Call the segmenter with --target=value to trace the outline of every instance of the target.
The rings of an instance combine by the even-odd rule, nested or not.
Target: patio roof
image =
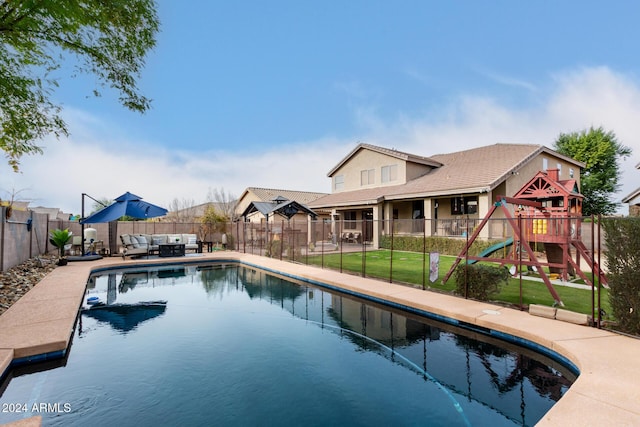
[[[295,215],[299,213],[306,213],[314,218],[318,215],[305,205],[292,200],[288,200],[281,198],[279,198],[272,202],[251,202],[247,208],[242,212],[241,216],[245,217],[255,212],[259,212],[267,218],[274,213],[278,214],[290,219]]]

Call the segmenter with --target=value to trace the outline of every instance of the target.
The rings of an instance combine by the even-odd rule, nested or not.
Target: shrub
[[[496,295],[500,292],[502,283],[508,283],[509,273],[507,269],[503,267],[497,267],[480,264],[469,264],[461,263],[456,269],[454,273],[456,288],[455,292],[460,295],[483,301],[488,301],[492,296]]]
[[[280,240],[275,240],[276,239],[273,240],[267,244],[266,249],[266,256],[269,257],[274,258],[278,258],[283,254],[283,250],[287,248],[282,248],[282,241]]]
[[[617,319],[620,330],[634,334],[640,334],[640,218],[606,218],[602,224],[606,235],[607,249],[607,266],[608,270],[607,277],[610,288],[609,293],[609,298],[614,317]]]
[[[466,239],[460,239],[430,236],[423,240],[423,237],[407,236],[393,236],[393,246],[394,250],[417,252],[422,253],[423,247],[426,248],[426,252],[437,252],[446,255],[451,255],[455,256],[459,254],[466,244]],[[491,246],[494,242],[482,240],[476,240],[470,249],[469,255],[477,255],[485,249]],[[386,249],[391,249],[391,236],[381,236],[380,247]]]

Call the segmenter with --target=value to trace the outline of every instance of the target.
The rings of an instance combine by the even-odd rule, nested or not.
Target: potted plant
[[[67,260],[64,255],[65,247],[72,238],[72,233],[68,229],[60,230],[62,229],[57,229],[50,232],[50,243],[59,249],[59,256],[58,265],[62,266],[67,264]]]

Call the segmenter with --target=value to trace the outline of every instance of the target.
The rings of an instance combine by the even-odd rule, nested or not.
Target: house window
[[[368,170],[362,170],[361,173],[361,185],[364,186],[374,184],[374,169],[370,169]]]
[[[548,160],[547,158],[543,158],[542,161],[542,169],[543,171],[547,171],[548,169]]]
[[[334,177],[334,190],[340,190],[344,189],[344,175],[338,175]]]
[[[465,197],[460,196],[451,198],[451,214],[453,215],[476,214],[478,211],[478,202],[477,197]]]
[[[569,174],[570,178],[574,178],[574,169],[572,168],[569,169]]]
[[[562,165],[561,163],[557,163],[558,175],[559,178],[561,178],[562,174]]]
[[[356,229],[356,211],[345,211],[344,214],[344,228],[347,229]]]
[[[398,166],[399,165],[396,164],[392,165],[382,166],[381,171],[381,179],[382,183],[385,183],[395,181],[398,179]]]

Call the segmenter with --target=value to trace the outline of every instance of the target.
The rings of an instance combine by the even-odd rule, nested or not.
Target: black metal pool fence
[[[600,327],[606,319],[605,301],[601,299],[600,283],[607,280],[598,277],[600,264],[606,273],[606,242],[598,218],[549,219],[537,225],[539,229],[525,231],[526,227],[518,227],[523,236],[514,236],[514,227],[506,218],[490,219],[477,234],[476,242],[468,243],[483,220],[475,218],[460,217],[451,219],[329,220],[280,220],[258,223],[241,221],[227,224],[226,228],[234,249],[240,252],[269,257],[291,262],[310,265],[432,291],[450,292],[455,286],[454,276],[447,279],[451,286],[443,287],[442,280],[450,268],[444,258],[448,256],[456,258],[467,245],[470,245],[465,257],[475,257],[492,250],[490,258],[505,258],[503,266],[515,273],[510,283],[518,282],[518,295],[504,302],[526,310],[529,288],[523,281],[538,281],[544,287],[535,267],[530,267],[529,254],[517,242],[526,241],[544,265],[546,256],[542,234],[559,235],[570,229],[569,240],[580,240],[593,262],[587,261],[571,244],[570,256],[577,262],[588,281],[573,280],[563,281],[561,275],[547,273],[555,287],[570,286],[590,292],[591,306],[589,321],[593,326]],[[386,251],[378,256],[372,251]],[[545,289],[552,304],[554,299]],[[461,263],[474,261],[465,258]]]
[[[589,263],[572,247],[571,256],[585,273],[589,286],[568,281],[557,285],[580,287],[590,294],[591,304],[590,317],[592,324],[599,327],[607,320],[607,300],[600,297],[607,292],[601,292],[598,265],[602,266],[606,275],[607,243],[599,218],[589,217],[545,220],[524,232],[525,227],[519,227],[523,236],[515,236],[513,222],[503,218],[490,219],[483,225],[481,219],[466,216],[438,219],[398,219],[374,220],[365,216],[361,219],[323,219],[319,220],[279,219],[257,222],[236,221],[207,227],[201,222],[118,221],[116,236],[107,224],[90,225],[97,230],[97,237],[105,254],[118,254],[121,250],[119,234],[134,234],[191,233],[207,244],[202,246],[205,251],[226,249],[300,263],[433,291],[453,292],[454,277],[448,279],[446,287],[442,285],[442,279],[448,272],[448,256],[457,257],[465,247],[469,246],[466,257],[476,256],[494,246],[491,258],[510,258],[502,265],[518,272],[510,282],[518,281],[518,295],[505,302],[524,309],[532,291],[531,280],[535,280],[526,252],[515,242],[526,241],[536,254],[542,257],[546,255],[541,235],[559,235],[568,231],[570,239],[581,241],[585,250],[595,263]],[[49,230],[69,228],[76,237],[82,234],[81,226],[77,221],[45,220],[42,215],[16,211],[10,219],[4,218],[0,230],[0,268],[5,270],[27,259],[56,250],[48,242]],[[477,238],[472,245],[469,241],[476,233]]]

